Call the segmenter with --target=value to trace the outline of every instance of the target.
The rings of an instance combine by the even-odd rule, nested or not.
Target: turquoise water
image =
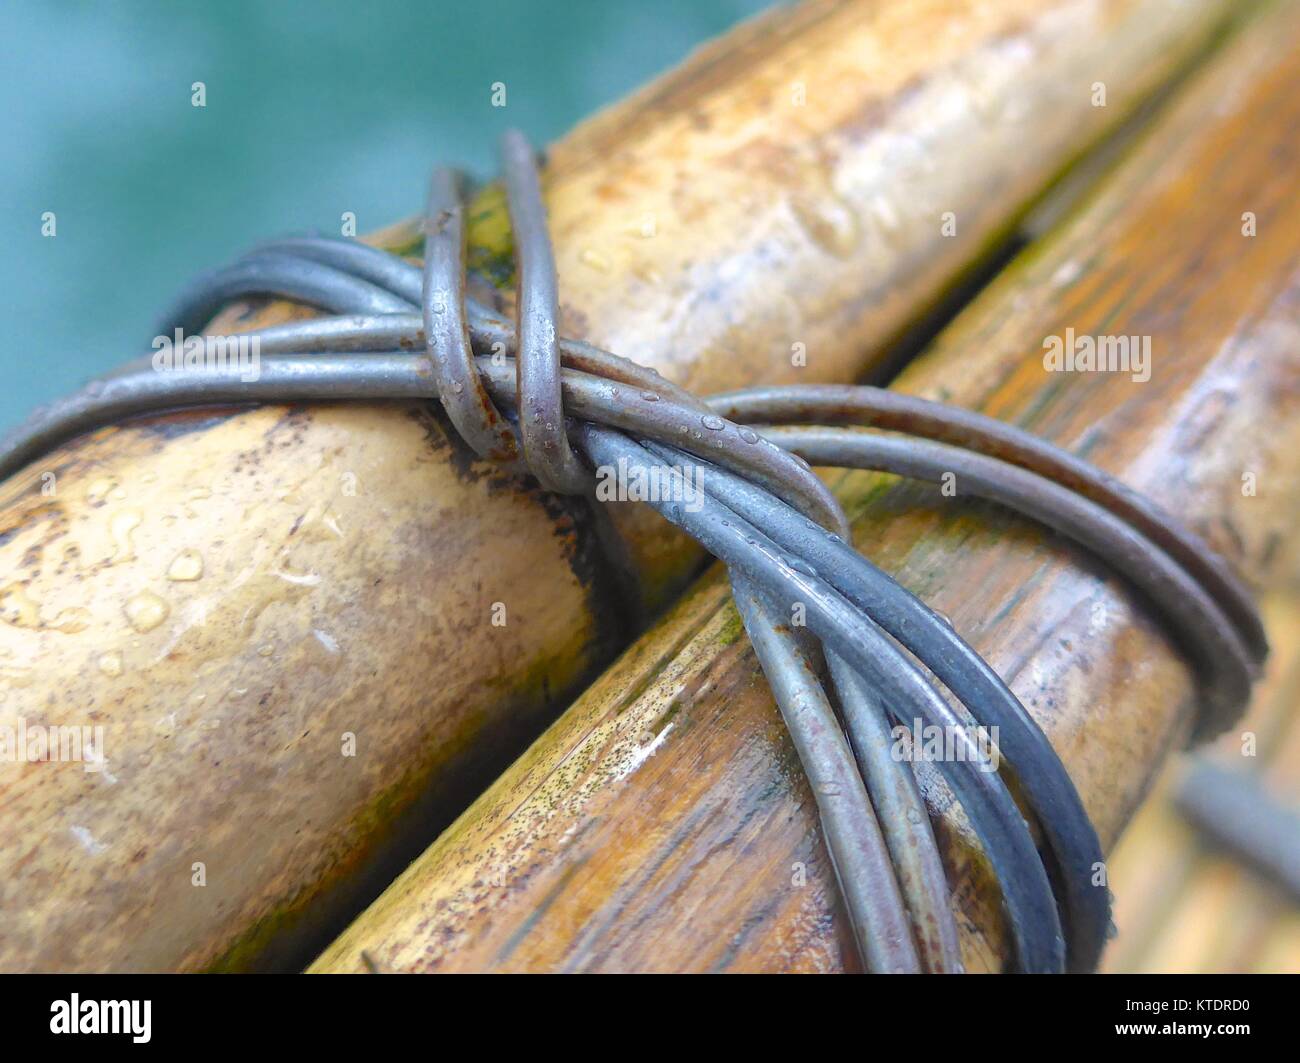
[[[5,1],[0,12],[0,228],[5,238],[1,262],[0,431],[22,417],[32,406],[67,392],[90,376],[148,350],[154,318],[188,277],[271,235],[309,229],[337,231],[344,211],[355,212],[359,232],[374,229],[420,210],[428,170],[438,160],[457,161],[482,174],[494,170],[494,139],[507,124],[519,126],[538,142],[555,138],[578,120],[681,60],[694,46],[768,5],[760,0],[702,0],[430,3],[250,2],[91,4]],[[506,108],[490,106],[494,82],[506,84]],[[206,85],[206,107],[192,106],[192,84]],[[53,213],[55,236],[41,235],[45,213]]]

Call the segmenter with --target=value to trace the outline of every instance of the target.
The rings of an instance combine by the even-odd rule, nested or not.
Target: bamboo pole
[[[1051,438],[1150,494],[1207,537],[1258,586],[1295,580],[1294,516],[1300,497],[1300,375],[1294,313],[1300,294],[1300,204],[1296,200],[1300,7],[1288,3],[1262,20],[1197,76],[1081,211],[1014,263],[899,380],[898,388],[982,410]],[[626,654],[316,961],[313,970],[837,970],[854,963],[810,793],[722,583],[715,572]],[[1096,560],[1000,510],[907,484],[857,473],[839,483],[862,549],[946,614],[1010,683],[1046,731],[1071,773],[1105,844],[1113,844],[1167,752],[1185,741],[1196,702],[1193,674],[1157,619]],[[996,885],[957,808],[928,764],[921,773],[948,871],[969,969],[1001,969],[1007,953]],[[1150,380],[1117,373],[1047,371],[1044,341],[1071,328],[1079,335],[1151,335]]]
[[[1186,766],[1176,761],[1168,765],[1110,859],[1111,883],[1116,895],[1115,922],[1119,933],[1103,959],[1102,971],[1142,973],[1209,973],[1252,970],[1257,964],[1268,964],[1271,953],[1288,937],[1288,902],[1281,892],[1207,845],[1179,814],[1172,801]],[[1268,670],[1238,731],[1226,735],[1205,752],[1233,770],[1255,772],[1272,792],[1294,804],[1300,797],[1300,601],[1289,595],[1277,595],[1263,603],[1273,648]],[[1294,949],[1284,961],[1293,972],[1300,971],[1300,949]]]
[[[546,497],[470,459],[437,416],[398,405],[246,410],[157,418],[97,433],[53,453],[1,487],[0,570],[5,572],[0,639],[4,722],[104,726],[105,771],[6,765],[0,796],[15,829],[0,839],[5,908],[0,969],[233,969],[290,964],[382,887],[630,636],[629,602],[657,608],[698,565],[699,555],[644,516],[615,515],[621,542],[583,504]],[[583,125],[553,148],[546,182],[568,329],[699,388],[785,379],[846,380],[879,364],[886,341],[984,253],[1061,165],[1114,123],[1207,41],[1231,5],[1221,0],[1006,0],[808,4],[741,27],[647,90]],[[478,202],[472,261],[507,287],[508,240],[492,189]],[[236,307],[217,328],[236,329],[290,315],[275,305],[253,316]],[[409,224],[383,234],[388,244],[415,249]],[[1108,105],[1096,107],[1094,83],[1104,83]]]

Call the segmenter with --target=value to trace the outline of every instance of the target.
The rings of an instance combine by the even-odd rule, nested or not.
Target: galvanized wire
[[[894,755],[890,724],[921,718],[956,736],[971,757],[939,764],[997,872],[1018,970],[1093,970],[1109,927],[1109,894],[1095,882],[1101,847],[1069,775],[1036,722],[1002,680],[944,620],[851,548],[845,515],[807,462],[871,468],[930,481],[953,472],[971,495],[991,498],[1062,532],[1102,556],[1154,602],[1208,678],[1204,730],[1221,727],[1239,711],[1268,646],[1248,594],[1220,557],[1146,499],[1086,463],[1021,430],[973,413],[873,388],[823,386],[750,389],[702,400],[629,360],[557,334],[558,290],[533,155],[521,137],[510,133],[502,146],[519,280],[515,322],[468,296],[465,283],[466,227],[458,177],[439,169],[429,187],[424,268],[354,241],[309,236],[273,241],[189,287],[159,331],[199,332],[233,298],[277,295],[337,314],[253,331],[261,353],[256,380],[230,365],[159,374],[142,358],[38,412],[0,443],[0,478],[84,431],[167,408],[228,403],[438,398],[456,429],[483,458],[524,466],[555,490],[589,493],[590,467],[624,462],[646,473],[693,464],[704,488],[698,510],[655,499],[652,503],[728,564],[740,612],[812,785],[832,859],[864,962],[875,970],[959,970],[962,962],[940,856],[911,767]],[[1046,866],[1002,775],[981,761],[974,727],[998,728],[998,752],[1048,845]],[[807,615],[807,631],[795,630],[785,618],[797,603]],[[847,424],[905,432],[908,438],[833,427]],[[819,646],[830,673],[825,687],[815,659]],[[957,707],[938,692],[927,672],[947,688]]]

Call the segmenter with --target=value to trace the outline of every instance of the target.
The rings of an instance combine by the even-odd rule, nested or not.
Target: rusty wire
[[[957,935],[937,846],[911,767],[893,755],[889,719],[908,725],[915,716],[945,727],[971,748],[971,758],[940,765],[998,875],[1018,970],[1093,970],[1109,927],[1109,893],[1093,882],[1101,847],[1072,782],[1045,735],[1015,695],[948,623],[851,548],[845,514],[807,463],[863,467],[931,481],[953,471],[970,494],[995,500],[1065,534],[1109,562],[1158,608],[1207,678],[1203,732],[1220,729],[1238,713],[1268,647],[1250,597],[1219,556],[1143,497],[1081,460],[1023,431],[971,412],[863,386],[755,388],[701,400],[633,361],[557,334],[558,289],[533,154],[517,133],[503,143],[503,166],[519,276],[515,322],[468,296],[465,283],[466,226],[458,176],[437,170],[429,188],[424,268],[354,241],[308,237],[276,240],[191,284],[159,331],[199,332],[233,298],[278,295],[335,315],[258,330],[261,375],[246,381],[233,366],[160,374],[142,358],[38,412],[0,443],[0,478],[76,435],[129,417],[177,407],[232,403],[438,398],[455,428],[481,457],[533,471],[547,487],[589,494],[591,467],[626,461],[646,471],[693,464],[702,473],[703,503],[696,513],[666,501],[652,503],[728,564],[738,607],[814,790],[827,843],[864,962],[873,970],[960,970]],[[998,751],[1048,845],[1046,865],[1001,773],[982,770],[973,728],[998,726]],[[806,632],[785,620],[796,603],[807,611]],[[953,695],[957,708],[938,692],[927,671]],[[823,654],[831,687],[824,686],[817,655]],[[890,437],[844,424],[907,433]]]

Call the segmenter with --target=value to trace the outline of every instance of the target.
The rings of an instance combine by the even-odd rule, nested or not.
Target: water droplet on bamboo
[[[135,557],[133,538],[134,533],[142,521],[142,516],[138,510],[127,509],[116,512],[110,521],[110,533],[114,546],[111,558],[112,563],[130,560]]]
[[[46,626],[53,630],[68,634],[76,633],[84,630],[90,626],[91,616],[87,609],[79,607],[70,607],[60,611]]]
[[[97,660],[97,667],[102,674],[109,677],[117,677],[123,673],[124,668],[122,655],[116,651],[109,651],[100,655]]]
[[[163,599],[151,591],[146,590],[135,595],[124,604],[124,612],[132,628],[138,632],[145,633],[159,626],[169,614],[169,607]]]
[[[186,549],[179,552],[169,565],[166,575],[169,580],[186,582],[199,580],[203,576],[204,567],[203,558],[197,550],[191,549]]]
[[[35,628],[40,626],[39,605],[28,595],[25,587],[20,584],[12,584],[0,590],[0,619],[16,627],[27,628]]]

